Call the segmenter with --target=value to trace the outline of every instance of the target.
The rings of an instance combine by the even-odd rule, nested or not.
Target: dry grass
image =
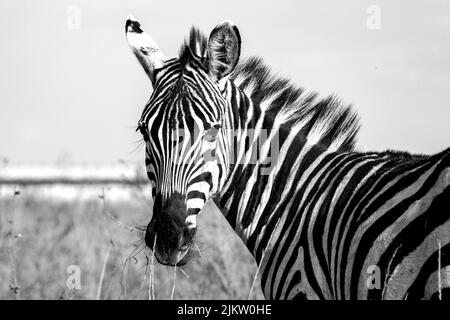
[[[255,276],[256,265],[246,249],[217,210],[209,208],[199,216],[198,253],[187,265],[176,269],[156,264],[150,250],[143,245],[143,235],[140,228],[148,223],[150,216],[148,201],[137,195],[132,201],[118,202],[108,199],[107,190],[103,195],[100,187],[99,192],[102,197],[84,201],[59,202],[36,199],[31,191],[23,190],[21,196],[13,201],[13,197],[2,200],[0,204],[2,212],[14,209],[14,227],[22,233],[22,239],[14,242],[15,264],[15,284],[20,283],[21,299],[216,299],[247,299]],[[9,255],[8,236],[10,230],[6,218],[0,225],[0,299],[13,299],[17,296],[10,290],[11,270]],[[66,268],[70,265],[78,265],[81,270],[81,288],[77,290],[69,290],[66,286],[67,277]],[[263,299],[258,282],[251,296],[256,299]]]
[[[16,206],[16,198],[20,195],[20,191],[15,188],[12,197],[12,207],[8,215],[8,211],[5,211],[5,219],[8,225],[8,230],[6,236],[8,240],[8,259],[9,267],[11,274],[11,281],[9,286],[15,297],[18,301],[20,298],[20,287],[18,283],[17,276],[17,268],[15,254],[15,245],[16,239],[20,239],[21,234],[15,232],[14,221],[15,212]]]

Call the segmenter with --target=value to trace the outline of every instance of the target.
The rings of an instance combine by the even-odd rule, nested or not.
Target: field
[[[143,234],[138,230],[130,230],[127,226],[140,228],[146,225],[151,217],[151,204],[140,188],[135,186],[117,186],[113,188],[94,185],[88,186],[71,186],[71,197],[57,197],[52,195],[64,186],[54,186],[52,192],[43,192],[44,186],[17,186],[20,193],[14,196],[14,187],[0,185],[0,299],[150,299],[248,299],[256,271],[256,266],[250,254],[218,210],[210,203],[199,215],[197,243],[198,249],[189,263],[183,267],[173,268],[151,263],[151,251],[142,244]],[[257,278],[251,299],[263,299]],[[71,282],[75,274],[73,268],[79,269],[79,282]],[[15,293],[11,286],[14,282],[14,272],[19,288]],[[121,193],[129,196],[117,196]]]

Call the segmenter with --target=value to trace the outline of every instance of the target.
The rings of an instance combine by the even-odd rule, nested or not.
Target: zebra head
[[[146,162],[147,174],[153,188],[152,196],[154,203],[152,219],[147,228],[145,239],[147,246],[154,250],[155,256],[160,263],[168,265],[182,265],[186,263],[193,243],[197,226],[195,217],[211,196],[218,191],[219,186],[224,177],[226,168],[221,161],[223,152],[220,140],[223,130],[223,117],[227,104],[221,90],[221,86],[237,64],[240,53],[240,36],[237,28],[229,22],[225,22],[214,28],[208,40],[195,29],[191,31],[191,42],[198,33],[201,40],[184,44],[178,58],[169,59],[160,50],[152,38],[143,32],[140,25],[133,17],[129,16],[126,22],[126,33],[129,44],[151,81],[153,92],[144,110],[138,125],[146,145]]]

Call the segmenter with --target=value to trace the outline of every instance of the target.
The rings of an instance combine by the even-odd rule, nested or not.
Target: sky
[[[450,0],[406,1],[355,0],[351,1],[252,1],[234,0],[230,1],[196,0],[192,1],[44,0],[0,0],[0,156],[14,163],[109,163],[119,161],[144,161],[144,149],[139,143],[140,135],[134,131],[142,110],[151,93],[150,82],[128,47],[124,31],[124,24],[128,14],[133,14],[141,23],[145,31],[153,37],[167,56],[175,57],[191,26],[196,25],[207,34],[220,22],[231,19],[239,28],[242,39],[242,56],[260,55],[274,71],[289,78],[298,85],[318,92],[324,96],[334,93],[353,106],[360,116],[362,125],[357,146],[363,152],[396,149],[419,153],[435,153],[450,146]]]

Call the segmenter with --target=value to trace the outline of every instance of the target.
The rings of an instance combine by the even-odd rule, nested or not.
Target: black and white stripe
[[[447,295],[450,284],[450,149],[428,156],[391,151],[381,152],[359,152],[354,150],[355,139],[359,126],[357,117],[351,108],[333,96],[322,99],[317,95],[295,87],[287,80],[273,75],[259,58],[251,58],[240,63],[229,77],[213,79],[205,65],[208,58],[208,40],[194,28],[189,39],[181,50],[179,59],[168,60],[156,73],[155,90],[141,117],[140,126],[147,144],[146,162],[149,178],[154,185],[156,193],[166,195],[175,192],[185,195],[191,214],[196,214],[211,196],[252,253],[260,267],[263,292],[269,299],[413,299],[430,298],[437,292],[436,279],[440,271],[443,296]],[[373,267],[380,270],[380,287],[372,288],[366,284]],[[170,135],[177,128],[184,128],[184,141],[174,145]],[[214,149],[215,156],[207,163],[203,154]],[[172,164],[171,160],[180,158],[182,165]]]

